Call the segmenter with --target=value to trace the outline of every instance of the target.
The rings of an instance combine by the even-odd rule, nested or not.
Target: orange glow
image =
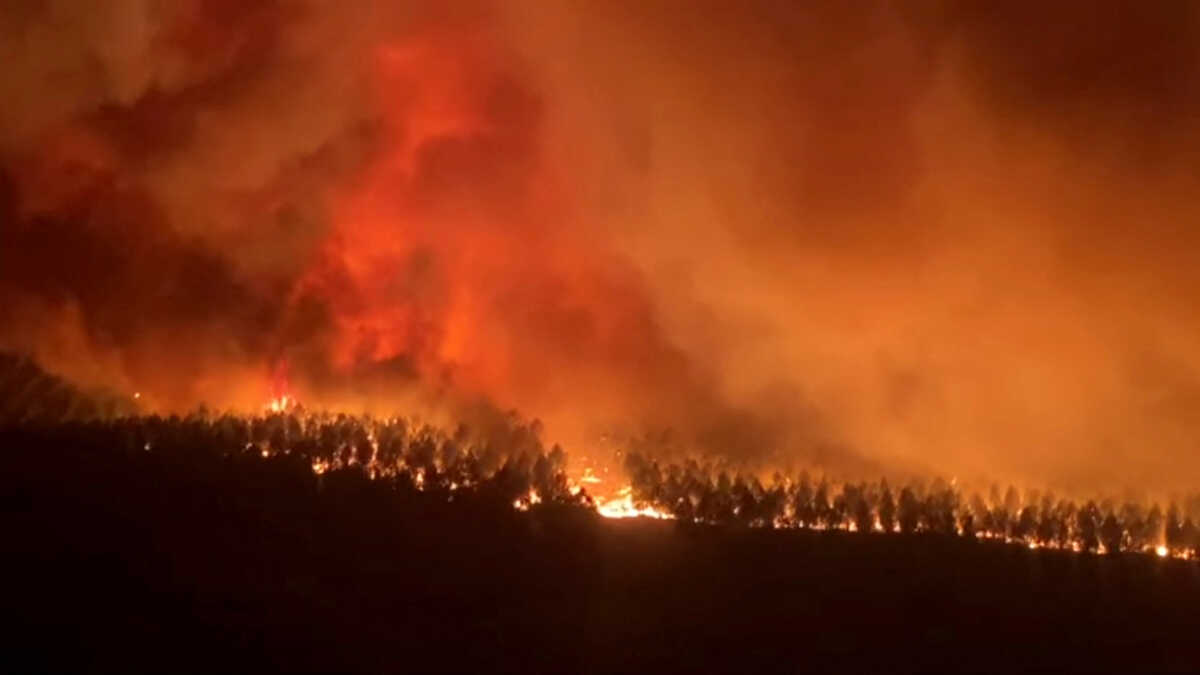
[[[1193,39],[1165,39],[1146,28],[1180,24],[1164,3],[1128,3],[1138,22],[1100,11],[1087,31],[1027,11],[1036,3],[999,3],[995,12],[972,12],[947,2],[913,13],[826,2],[796,13],[785,3],[690,7],[695,29],[679,30],[669,3],[451,2],[439,3],[257,3],[155,3],[63,3],[62,12],[17,12],[10,28],[24,39],[0,71],[14,93],[0,127],[0,350],[24,353],[83,388],[133,393],[138,410],[181,414],[193,408],[286,411],[296,403],[340,409],[405,409],[474,423],[511,409],[545,422],[546,438],[571,447],[579,485],[620,486],[600,465],[579,477],[605,434],[681,446],[679,450],[772,468],[813,463],[839,471],[939,472],[1030,485],[1114,486],[1157,494],[1182,493],[1197,471],[1200,268],[1194,264],[1198,149]],[[997,40],[992,20],[1026,28],[1036,40]],[[270,370],[291,363],[291,382]]]
[[[638,506],[633,500],[631,487],[627,486],[618,490],[615,497],[608,499],[596,499],[596,510],[602,517],[617,519],[644,517],[655,519],[674,519],[673,515],[667,512],[648,505]]]
[[[287,412],[295,407],[297,403],[294,399],[284,394],[270,401],[263,407],[268,411],[274,413],[283,413]]]

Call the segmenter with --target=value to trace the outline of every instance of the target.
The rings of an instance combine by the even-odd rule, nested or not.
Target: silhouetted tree
[[[911,488],[906,487],[901,490],[898,505],[898,519],[900,531],[906,534],[916,531],[919,521],[919,504]]]
[[[1163,543],[1165,539],[1165,518],[1159,505],[1156,503],[1151,508],[1146,517],[1142,534],[1142,538],[1146,542],[1146,546],[1152,547]]]
[[[1099,536],[1102,544],[1107,552],[1114,555],[1120,552],[1122,546],[1123,530],[1114,514],[1110,511],[1103,519],[1099,532]]]
[[[813,501],[813,509],[816,515],[817,522],[821,525],[827,528],[831,528],[834,524],[834,516],[833,509],[828,496],[829,488],[826,480],[823,476],[815,491]]]
[[[1096,551],[1099,545],[1098,530],[1099,510],[1094,502],[1090,501],[1076,514],[1077,530],[1081,547],[1086,551]]]
[[[1164,532],[1166,545],[1172,550],[1177,550],[1181,549],[1183,545],[1182,538],[1182,524],[1180,520],[1180,512],[1176,503],[1172,502],[1169,506],[1167,512]]]
[[[890,533],[894,531],[896,523],[896,506],[889,486],[885,478],[881,483],[881,488],[878,509],[881,527],[885,532]]]
[[[807,472],[803,472],[792,496],[792,506],[795,519],[801,527],[812,527],[816,522],[816,510],[814,506],[814,495],[810,480]]]
[[[1005,492],[1003,507],[1003,513],[1004,515],[1001,531],[1008,536],[1016,538],[1020,538],[1014,531],[1017,526],[1021,504],[1020,496],[1015,487],[1010,485]]]
[[[1037,516],[1037,509],[1033,506],[1026,506],[1019,511],[1012,527],[1012,536],[1019,540],[1027,540],[1033,538],[1036,532]]]
[[[871,532],[874,522],[874,517],[866,495],[866,489],[865,485],[854,487],[847,485],[846,489],[848,493],[847,498],[850,504],[850,513],[858,532]]]
[[[1180,530],[1180,549],[1190,555],[1195,555],[1200,534],[1198,534],[1196,526],[1190,516],[1185,518]]]

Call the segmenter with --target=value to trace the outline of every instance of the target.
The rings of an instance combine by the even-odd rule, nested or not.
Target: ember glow
[[[0,129],[0,350],[32,355],[40,365],[85,388],[127,392],[142,412],[184,413],[198,407],[286,413],[297,399],[320,410],[411,414],[483,425],[510,410],[541,421],[546,436],[571,448],[580,485],[620,486],[610,445],[645,445],[772,470],[805,465],[848,475],[951,475],[1084,492],[1163,494],[1187,490],[1200,469],[1200,319],[1195,157],[1200,149],[1200,22],[1188,3],[1005,3],[984,13],[965,3],[745,3],[589,2],[143,2],[11,3],[0,9],[0,87],[8,104]]]

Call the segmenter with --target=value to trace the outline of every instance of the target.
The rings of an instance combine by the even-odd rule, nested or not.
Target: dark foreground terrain
[[[1141,672],[1200,670],[1200,564],[1135,555],[1113,557],[1037,551],[952,538],[685,527],[668,522],[605,521],[578,507],[557,505],[520,513],[484,497],[447,502],[425,493],[397,493],[348,471],[317,477],[285,457],[228,459],[216,470],[200,472],[158,456],[72,447],[31,448],[21,434],[0,435],[5,614],[10,623],[0,639],[0,671],[212,672],[316,671],[361,672],[492,671],[527,672],[815,671],[1042,670]]]

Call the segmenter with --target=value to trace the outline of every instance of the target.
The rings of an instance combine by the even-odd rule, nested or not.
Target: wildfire
[[[634,503],[631,486],[626,486],[619,490],[616,497],[611,499],[596,498],[596,510],[602,517],[618,519],[623,518],[645,517],[657,519],[675,519],[672,514],[649,505],[639,507]]]
[[[280,396],[271,400],[264,408],[272,413],[283,413],[292,409],[297,405],[297,401],[293,398],[286,394]]]
[[[751,527],[866,533],[936,532],[1024,547],[1031,551],[1049,550],[1103,555],[1109,553],[1112,539],[1098,541],[1093,532],[1090,545],[1078,525],[1067,524],[1069,530],[1056,536],[1041,536],[1027,528],[1019,532],[1004,526],[970,527],[971,519],[946,525],[941,521],[932,522],[929,512],[904,527],[890,514],[886,524],[881,518],[885,512],[854,512],[850,506],[856,494],[852,485],[831,503],[823,497],[818,500],[824,507],[805,514],[790,504],[775,512],[758,513],[753,501],[730,505],[729,516]],[[684,519],[699,523],[724,522],[688,510],[685,502],[679,515],[669,506],[670,500],[655,501],[636,496],[633,484],[627,483],[614,492],[600,489],[601,495],[589,495],[587,488],[605,483],[591,467],[585,467],[577,478],[565,480],[567,493],[581,504],[590,502],[600,517],[618,519],[643,517],[660,520]],[[395,469],[378,464],[380,448],[376,430],[369,429],[363,434],[370,447],[365,456],[337,455],[315,459],[310,467],[316,476],[346,466],[362,465],[370,478],[394,474]],[[1169,539],[1159,544],[1117,544],[1115,551],[1137,552],[1158,557],[1191,560],[1197,558],[1194,544],[1174,543]],[[556,498],[531,487],[512,501],[512,508],[523,512]],[[262,407],[266,414],[305,414],[293,397],[283,393]],[[427,489],[426,467],[408,466],[413,486],[418,490]],[[266,444],[247,442],[244,450],[268,457],[277,452],[289,452]],[[909,509],[914,508],[911,495],[905,488],[900,501],[909,500]],[[445,484],[453,492],[463,485],[456,480]],[[312,418],[302,424],[311,430]],[[148,452],[152,445],[146,441],[143,448]],[[388,418],[386,424],[396,424],[395,418]],[[359,453],[368,446],[359,444]],[[765,494],[759,486],[756,491]]]
[[[542,500],[540,495],[536,491],[531,489],[525,496],[514,501],[513,506],[516,509],[520,511],[528,511],[531,506],[539,504]]]

